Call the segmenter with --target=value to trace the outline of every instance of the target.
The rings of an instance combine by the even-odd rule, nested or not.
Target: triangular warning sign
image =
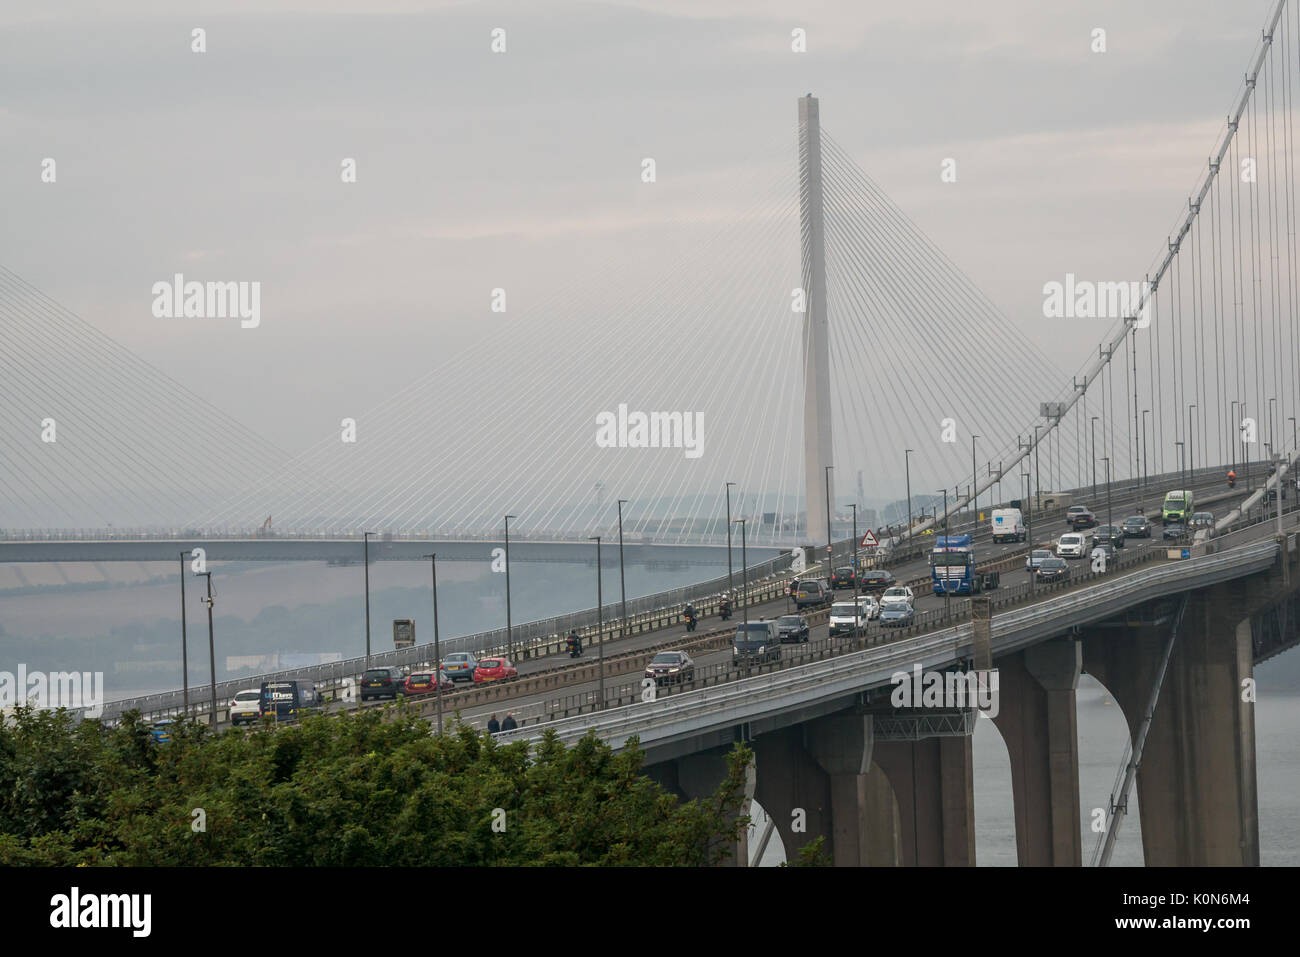
[[[877,547],[879,544],[873,532],[868,528],[860,543],[860,547]]]

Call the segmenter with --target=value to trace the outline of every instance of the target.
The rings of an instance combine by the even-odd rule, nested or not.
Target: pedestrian
[[[501,728],[496,715],[494,712],[491,716],[487,725],[487,729],[490,734],[498,733],[501,729]]]
[[[502,724],[500,730],[504,732],[513,730],[517,728],[517,724],[512,713],[508,713]]]

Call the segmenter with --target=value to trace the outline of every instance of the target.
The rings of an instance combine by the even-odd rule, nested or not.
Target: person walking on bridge
[[[502,724],[500,730],[504,732],[513,730],[517,728],[517,723],[513,717],[513,713],[508,713]]]
[[[496,715],[494,712],[490,718],[487,725],[487,729],[490,734],[495,734],[502,730]]]

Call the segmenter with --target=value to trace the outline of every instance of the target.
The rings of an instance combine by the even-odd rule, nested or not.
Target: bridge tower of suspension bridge
[[[823,186],[818,99],[809,94],[798,100],[800,181],[801,247],[801,272],[805,303],[803,334],[805,492],[807,540],[813,543],[828,542],[828,490],[833,503],[834,473],[830,474],[829,487],[825,467],[832,465],[831,414],[828,325],[824,243]]]

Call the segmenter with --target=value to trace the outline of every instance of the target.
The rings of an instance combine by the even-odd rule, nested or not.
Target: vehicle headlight
[[[669,673],[676,672],[680,670],[680,666],[673,666],[668,669]]]

